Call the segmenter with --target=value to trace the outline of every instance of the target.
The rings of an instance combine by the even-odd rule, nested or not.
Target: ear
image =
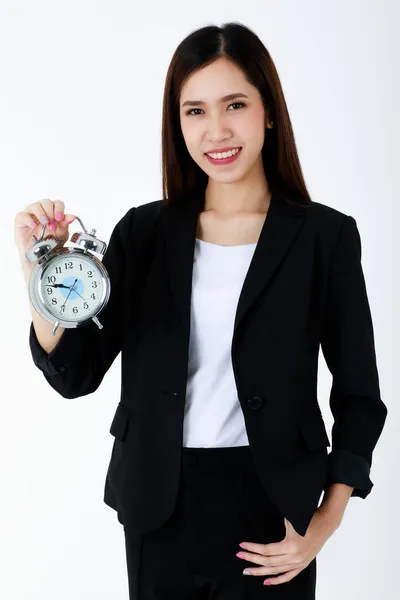
[[[272,129],[273,125],[271,124],[272,120],[271,118],[268,110],[265,110],[265,115],[264,122],[265,130],[270,129]]]

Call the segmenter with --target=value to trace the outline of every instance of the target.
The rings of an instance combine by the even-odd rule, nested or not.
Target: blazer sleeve
[[[329,401],[334,420],[332,431],[332,450],[329,456],[329,466],[328,485],[335,482],[344,483],[355,488],[351,495],[365,498],[374,486],[369,476],[372,463],[372,454],[384,426],[387,414],[387,408],[380,397],[379,379],[376,361],[373,326],[361,260],[362,249],[360,236],[355,219],[347,215],[330,264],[325,324],[321,341],[321,347],[328,367],[332,375],[332,384]]]
[[[116,225],[113,230],[106,251],[101,260],[109,273],[111,286],[110,295],[107,305],[99,315],[100,322],[103,326],[102,330],[93,322],[85,326],[77,328],[66,328],[57,344],[51,352],[47,353],[39,344],[32,321],[30,326],[29,341],[33,361],[37,368],[41,370],[45,378],[52,388],[65,398],[70,399],[86,395],[96,391],[108,370],[121,349],[122,343],[122,324],[127,241],[129,236],[136,207],[132,207]]]

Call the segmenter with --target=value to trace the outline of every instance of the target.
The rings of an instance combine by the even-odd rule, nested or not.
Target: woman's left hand
[[[275,543],[263,544],[247,542],[240,543],[242,557],[238,557],[263,566],[256,568],[246,567],[247,574],[254,576],[276,575],[264,581],[264,585],[275,585],[289,581],[309,565],[319,552],[327,540],[337,528],[337,524],[327,517],[327,513],[317,508],[304,537],[297,533],[290,522],[285,518],[286,535],[282,541]]]

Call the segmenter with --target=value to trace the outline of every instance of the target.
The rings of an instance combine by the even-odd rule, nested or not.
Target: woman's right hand
[[[30,204],[21,211],[16,214],[14,236],[16,245],[21,259],[25,260],[25,251],[33,245],[32,235],[40,238],[43,223],[42,218],[48,218],[44,237],[50,234],[60,239],[59,246],[63,246],[69,240],[69,224],[75,220],[76,216],[72,214],[65,214],[65,205],[61,200],[57,200],[43,199],[43,200]]]

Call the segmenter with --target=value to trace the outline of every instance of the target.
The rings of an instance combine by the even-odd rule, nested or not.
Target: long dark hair
[[[276,68],[269,53],[257,35],[244,25],[232,21],[220,27],[213,24],[194,31],[183,40],[176,49],[169,66],[164,89],[162,123],[162,199],[164,204],[173,203],[175,199],[189,197],[193,193],[203,193],[208,183],[208,176],[194,161],[187,150],[180,126],[179,107],[179,100],[182,87],[185,82],[194,72],[221,57],[227,57],[243,71],[249,82],[259,90],[265,107],[274,124],[273,129],[267,129],[262,153],[263,165],[269,186],[272,191],[276,188],[287,192],[297,201],[308,204],[312,202],[306,187],[298,155],[292,127],[282,88]]]

